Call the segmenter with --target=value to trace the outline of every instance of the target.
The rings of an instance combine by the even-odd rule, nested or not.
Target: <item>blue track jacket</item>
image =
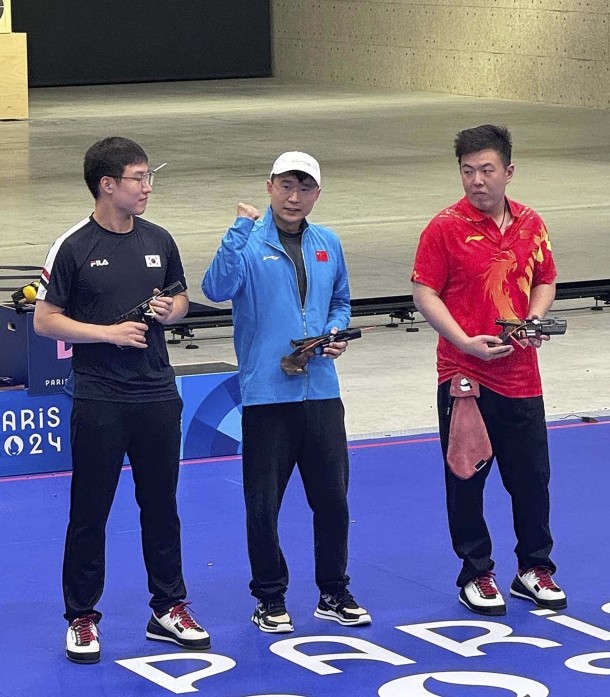
[[[270,206],[264,217],[257,222],[239,216],[223,238],[220,246],[201,283],[204,294],[214,302],[232,300],[235,350],[238,358],[242,402],[244,406],[334,398],[339,397],[339,384],[333,359],[317,357],[309,361],[306,375],[288,376],[280,368],[281,357],[294,351],[289,340],[328,333],[334,327],[345,330],[350,320],[350,299],[347,270],[341,246],[337,234],[323,227],[308,223],[303,233],[302,246],[307,277],[307,292],[304,309],[299,296],[295,266],[280,242]]]

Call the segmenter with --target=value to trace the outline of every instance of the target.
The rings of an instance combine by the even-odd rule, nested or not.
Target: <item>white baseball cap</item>
[[[271,171],[271,175],[277,175],[292,171],[301,171],[311,176],[320,187],[321,183],[320,164],[311,156],[305,153],[296,151],[282,153],[274,163]]]

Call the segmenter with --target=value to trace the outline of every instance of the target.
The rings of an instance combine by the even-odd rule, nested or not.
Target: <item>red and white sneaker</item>
[[[560,587],[556,585],[552,578],[552,574],[548,568],[543,566],[536,566],[524,572],[519,570],[511,585],[510,594],[512,596],[530,600],[540,607],[555,610],[565,609],[567,606],[567,599],[566,595]]]
[[[474,612],[480,614],[490,616],[500,616],[506,614],[506,606],[503,597],[499,591],[494,579],[495,574],[490,571],[476,577],[466,584],[460,591],[459,598],[460,602]]]
[[[171,608],[160,616],[155,612],[153,612],[146,629],[146,638],[154,640],[172,642],[184,647],[196,650],[205,650],[210,648],[211,642],[209,634],[193,618],[187,609],[188,603],[182,602]]]
[[[74,663],[89,664],[100,662],[100,647],[98,635],[98,628],[96,622],[96,615],[91,614],[72,620],[69,625],[66,640],[66,657]]]

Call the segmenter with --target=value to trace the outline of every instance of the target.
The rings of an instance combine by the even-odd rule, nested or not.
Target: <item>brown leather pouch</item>
[[[450,388],[450,396],[454,398],[450,424],[447,461],[452,472],[461,479],[469,479],[491,461],[493,454],[492,448],[486,428],[476,401],[480,394],[479,383],[461,374],[457,374],[452,378]]]

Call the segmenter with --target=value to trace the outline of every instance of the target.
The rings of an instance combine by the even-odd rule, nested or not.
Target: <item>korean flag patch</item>
[[[150,268],[157,268],[161,267],[161,261],[159,255],[145,255],[146,266]]]

